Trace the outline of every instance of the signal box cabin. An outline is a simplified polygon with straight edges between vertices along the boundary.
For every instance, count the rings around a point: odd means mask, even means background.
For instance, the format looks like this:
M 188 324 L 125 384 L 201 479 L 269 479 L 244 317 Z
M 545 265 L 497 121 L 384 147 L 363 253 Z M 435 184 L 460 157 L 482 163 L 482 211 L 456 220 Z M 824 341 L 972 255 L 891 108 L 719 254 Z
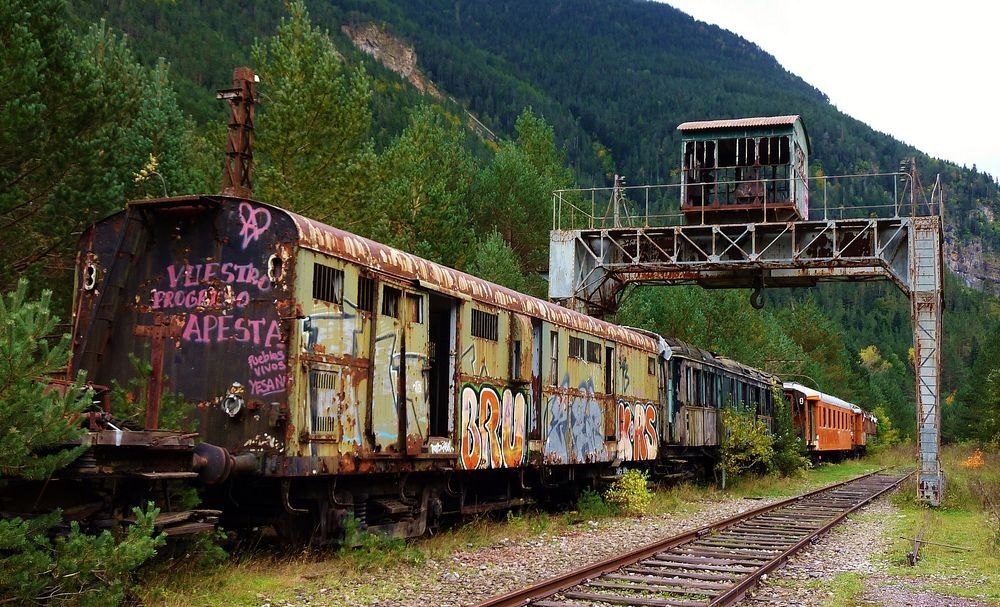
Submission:
M 808 157 L 810 150 L 807 132 L 799 115 L 687 122 L 677 127 L 682 136 L 682 170 L 681 209 L 686 225 L 786 221 L 808 219 Z

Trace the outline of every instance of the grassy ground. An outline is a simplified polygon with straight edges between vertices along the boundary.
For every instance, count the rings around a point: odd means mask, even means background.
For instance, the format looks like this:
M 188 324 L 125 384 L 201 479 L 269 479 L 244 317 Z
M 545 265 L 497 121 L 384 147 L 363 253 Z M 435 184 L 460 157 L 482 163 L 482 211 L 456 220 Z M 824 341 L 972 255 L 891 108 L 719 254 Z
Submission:
M 890 574 L 909 579 L 915 587 L 940 592 L 948 595 L 983 599 L 1000 603 L 1000 510 L 1000 452 L 983 452 L 982 465 L 978 467 L 966 466 L 975 449 L 967 446 L 946 446 L 941 453 L 946 480 L 945 498 L 940 508 L 930 508 L 917 502 L 913 484 L 892 497 L 902 515 L 892 522 L 890 532 L 896 541 L 885 558 L 891 566 Z M 907 565 L 907 554 L 913 550 L 914 540 L 922 531 L 922 540 L 928 542 L 920 547 L 919 560 L 914 568 Z
M 342 586 L 380 571 L 378 584 L 385 595 L 386 586 L 398 586 L 399 596 L 407 595 L 405 576 L 385 576 L 401 563 L 418 564 L 427 559 L 447 560 L 454 551 L 491 545 L 503 538 L 514 540 L 534 538 L 544 532 L 556 535 L 585 520 L 608 515 L 594 500 L 577 511 L 557 514 L 533 511 L 510 513 L 506 517 L 477 519 L 440 535 L 411 542 L 374 539 L 360 549 L 321 554 L 309 553 L 286 557 L 246 552 L 213 566 L 172 566 L 145 578 L 146 582 L 136 593 L 146 605 L 202 605 L 214 607 L 259 604 L 264 595 L 273 601 L 296 601 L 296 596 L 329 593 L 331 597 L 342 593 Z M 985 486 L 995 486 L 994 503 L 1000 505 L 1000 455 L 988 455 L 984 466 L 972 471 L 960 466 L 972 449 L 945 449 L 944 463 L 949 484 L 944 507 L 932 511 L 915 501 L 915 487 L 906 488 L 894 497 L 902 512 L 901 518 L 890 522 L 890 533 L 896 537 L 915 538 L 918 526 L 926 520 L 925 540 L 967 547 L 968 552 L 927 545 L 921 549 L 921 560 L 915 568 L 906 567 L 906 552 L 912 549 L 912 540 L 899 539 L 885 558 L 892 564 L 891 575 L 912 578 L 918 583 L 954 596 L 984 595 L 1000 600 L 1000 561 L 987 529 L 998 529 L 985 513 L 976 488 L 977 480 Z M 683 513 L 693 510 L 695 503 L 729 496 L 755 498 L 790 496 L 894 464 L 913 465 L 913 449 L 900 449 L 858 460 L 818 466 L 793 479 L 771 477 L 737 480 L 723 492 L 713 486 L 683 485 L 657 491 L 649 508 L 650 514 Z M 859 596 L 864 582 L 848 575 L 834 583 L 835 601 L 831 605 L 848 605 Z

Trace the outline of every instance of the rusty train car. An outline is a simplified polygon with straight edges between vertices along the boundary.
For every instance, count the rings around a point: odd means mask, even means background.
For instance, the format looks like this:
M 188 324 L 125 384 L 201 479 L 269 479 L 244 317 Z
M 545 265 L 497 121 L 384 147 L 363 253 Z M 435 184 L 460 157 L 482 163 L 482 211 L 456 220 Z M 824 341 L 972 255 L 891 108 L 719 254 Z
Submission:
M 794 382 L 784 382 L 783 391 L 792 408 L 793 420 L 796 427 L 809 455 L 814 459 L 832 458 L 837 459 L 851 454 L 862 453 L 866 451 L 869 439 L 877 434 L 877 419 L 870 413 L 853 404 L 836 397 Z
M 145 419 L 139 428 L 129 428 L 112 418 L 107 402 L 87 417 L 89 452 L 51 484 L 84 483 L 86 490 L 61 490 L 88 496 L 86 512 L 105 522 L 122 516 L 139 496 L 163 495 L 162 484 L 195 480 L 202 484 L 208 512 L 221 512 L 225 526 L 273 525 L 283 537 L 318 543 L 336 541 L 351 517 L 361 528 L 401 536 L 419 536 L 445 516 L 507 508 L 596 482 L 624 466 L 669 472 L 677 463 L 711 456 L 719 441 L 721 407 L 742 403 L 772 424 L 776 377 L 677 340 L 597 320 L 264 203 L 224 195 L 133 201 L 121 212 L 97 223 L 81 236 L 74 310 L 72 376 L 82 370 L 96 386 L 138 386 Z M 166 414 L 195 422 L 196 430 L 185 432 L 159 429 Z M 172 512 L 166 503 L 166 520 L 190 521 L 189 513 Z M 179 532 L 200 530 L 210 523 L 189 523 Z M 801 423 L 826 419 L 807 412 Z
M 170 478 L 195 477 L 217 488 L 214 502 L 231 522 L 242 524 L 274 523 L 283 533 L 333 539 L 350 516 L 364 528 L 404 536 L 420 535 L 443 514 L 478 512 L 525 502 L 542 490 L 574 482 L 591 482 L 615 463 L 653 464 L 668 428 L 660 407 L 670 348 L 660 337 L 602 322 L 263 203 L 229 197 L 189 197 L 131 202 L 125 211 L 95 224 L 81 239 L 79 278 L 75 308 L 73 373 L 83 371 L 98 385 L 127 385 L 136 379 L 134 360 L 148 361 L 152 371 L 145 384 L 145 435 L 94 427 L 97 435 L 152 444 L 166 403 L 180 403 L 197 422 L 197 445 L 190 448 L 191 466 L 172 465 Z M 121 461 L 96 466 L 112 473 Z M 156 475 L 157 471 L 132 469 L 127 474 Z M 174 449 L 180 463 L 185 449 Z

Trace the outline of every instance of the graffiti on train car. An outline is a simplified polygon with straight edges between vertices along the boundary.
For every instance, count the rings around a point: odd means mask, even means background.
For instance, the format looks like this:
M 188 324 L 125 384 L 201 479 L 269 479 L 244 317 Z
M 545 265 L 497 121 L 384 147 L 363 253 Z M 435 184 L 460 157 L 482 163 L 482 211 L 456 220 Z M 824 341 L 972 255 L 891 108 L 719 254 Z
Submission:
M 279 348 L 264 350 L 257 354 L 250 354 L 247 359 L 250 375 L 249 381 L 251 389 L 251 393 L 262 396 L 284 391 L 287 385 L 287 369 L 285 351 Z
M 359 337 L 364 336 L 366 317 L 358 312 L 357 306 L 345 298 L 343 302 L 343 308 L 341 312 L 327 312 L 312 314 L 303 319 L 302 330 L 307 336 L 304 345 L 307 351 L 351 356 L 358 357 L 360 352 Z
M 505 388 L 501 391 L 487 383 L 477 387 L 471 384 L 464 384 L 461 395 L 461 458 L 465 469 L 515 467 L 523 463 L 526 455 L 527 399 L 524 392 Z
M 267 208 L 261 207 L 256 208 L 249 203 L 245 202 L 241 202 L 238 209 L 239 218 L 241 226 L 240 235 L 242 239 L 242 249 L 245 251 L 249 244 L 256 241 L 270 226 L 271 222 L 271 216 L 270 212 Z
M 618 431 L 618 457 L 624 461 L 630 461 L 655 459 L 657 455 L 657 434 L 656 430 L 657 414 L 654 404 L 650 402 L 644 403 L 640 402 L 630 403 L 623 399 L 619 399 L 617 407 Z
M 579 382 L 576 394 L 553 394 L 547 400 L 546 415 L 548 420 L 544 450 L 545 463 L 554 464 L 577 463 L 589 463 L 608 460 L 608 455 L 604 440 L 604 418 L 600 403 L 596 397 L 595 383 L 591 377 Z M 570 387 L 570 379 L 568 374 L 563 377 L 562 386 L 564 391 Z

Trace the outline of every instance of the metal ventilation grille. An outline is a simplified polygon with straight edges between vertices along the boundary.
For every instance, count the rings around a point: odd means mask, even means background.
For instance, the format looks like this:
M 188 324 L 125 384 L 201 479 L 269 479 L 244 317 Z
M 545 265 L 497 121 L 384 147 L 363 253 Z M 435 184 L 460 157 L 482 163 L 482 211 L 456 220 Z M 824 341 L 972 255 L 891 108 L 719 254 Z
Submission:
M 335 405 L 336 393 L 339 376 L 337 372 L 313 370 L 309 372 L 310 398 L 310 403 L 312 414 L 312 432 L 317 433 L 335 433 L 337 429 L 337 419 Z

